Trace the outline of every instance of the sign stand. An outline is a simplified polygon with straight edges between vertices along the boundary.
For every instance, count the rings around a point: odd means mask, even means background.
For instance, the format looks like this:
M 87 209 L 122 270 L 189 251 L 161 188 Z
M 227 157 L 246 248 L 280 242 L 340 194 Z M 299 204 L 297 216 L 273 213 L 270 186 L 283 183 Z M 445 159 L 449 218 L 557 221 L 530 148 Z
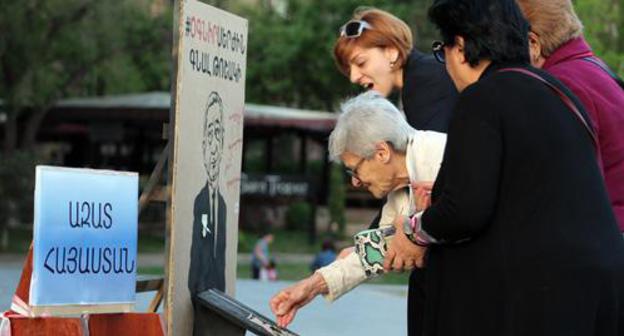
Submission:
M 29 290 L 31 281 L 33 250 L 31 245 L 24 264 L 23 270 L 11 303 L 11 310 L 4 313 L 4 319 L 9 321 L 9 331 L 11 336 L 30 335 L 35 334 L 39 335 L 90 336 L 103 336 L 107 335 L 124 336 L 135 335 L 137 330 L 141 330 L 141 335 L 154 336 L 165 336 L 161 315 L 154 312 L 146 313 L 131 313 L 97 314 L 84 315 L 79 318 L 71 317 L 31 317 L 31 312 L 27 304 L 30 294 Z M 157 281 L 147 279 L 147 281 L 137 281 L 137 287 L 142 287 L 147 290 L 152 290 L 154 285 L 158 285 Z
M 19 282 L 12 300 L 10 311 L 4 313 L 2 317 L 2 326 L 0 331 L 1 335 L 30 335 L 34 334 L 47 335 L 108 335 L 115 334 L 116 336 L 133 335 L 140 329 L 142 335 L 157 336 L 164 336 L 164 331 L 161 316 L 153 312 L 148 313 L 116 313 L 100 314 L 101 308 L 95 302 L 76 306 L 74 302 L 81 302 L 82 298 L 77 298 L 78 301 L 70 301 L 68 305 L 58 304 L 49 311 L 65 315 L 70 307 L 76 312 L 90 312 L 79 317 L 56 317 L 47 316 L 35 317 L 38 313 L 39 306 L 31 306 L 32 296 L 36 294 L 32 292 L 35 287 L 39 296 L 51 294 L 51 289 L 39 282 L 38 287 L 32 285 L 37 281 L 33 275 L 37 270 L 33 267 L 35 256 L 34 245 L 41 247 L 44 240 L 39 239 L 30 246 Z M 57 199 L 50 201 L 43 191 L 51 192 L 55 190 L 49 183 L 43 186 L 43 178 L 38 184 L 38 192 L 39 216 L 45 216 L 46 210 L 51 208 L 58 208 Z M 133 292 L 137 292 L 162 289 L 163 278 L 145 277 L 139 277 L 134 285 L 134 276 L 130 284 Z M 136 209 L 132 210 L 132 206 L 128 206 L 125 218 L 136 222 Z M 67 171 L 67 169 L 38 167 L 38 180 L 43 169 L 47 169 L 55 174 Z M 64 185 L 71 182 L 66 181 L 67 175 L 55 175 L 59 179 L 54 182 Z M 157 308 L 160 300 L 158 293 L 150 306 L 154 312 Z M 125 192 L 124 195 L 131 195 L 137 191 L 130 185 L 130 192 Z M 111 184 L 109 179 L 108 187 L 117 189 L 118 185 Z M 114 208 L 123 211 L 113 199 L 111 204 L 116 204 Z M 98 220 L 97 225 L 101 224 L 105 227 L 105 223 Z M 92 217 L 91 224 L 95 227 L 96 223 Z M 112 176 L 113 172 L 105 172 L 106 175 Z M 64 288 L 63 293 L 72 294 Z M 89 182 L 85 181 L 87 185 L 94 186 Z M 136 194 L 130 198 L 136 200 Z M 112 218 L 109 227 L 113 227 Z M 77 177 L 73 174 L 69 179 Z M 121 223 L 127 223 L 122 218 Z M 45 228 L 39 227 L 40 232 Z M 100 190 L 95 183 L 96 190 Z M 58 242 L 57 238 L 52 241 Z

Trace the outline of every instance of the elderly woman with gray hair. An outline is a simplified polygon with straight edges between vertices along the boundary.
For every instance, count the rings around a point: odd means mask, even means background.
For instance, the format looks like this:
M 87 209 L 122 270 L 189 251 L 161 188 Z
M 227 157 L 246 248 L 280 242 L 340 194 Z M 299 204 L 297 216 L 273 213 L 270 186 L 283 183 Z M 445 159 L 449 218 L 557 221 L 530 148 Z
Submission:
M 413 128 L 406 122 L 405 117 L 395 106 L 376 92 L 370 91 L 351 99 L 342 106 L 342 112 L 329 139 L 329 150 L 331 159 L 336 162 L 342 162 L 351 176 L 354 186 L 365 188 L 377 198 L 389 197 L 383 209 L 379 227 L 391 227 L 396 217 L 409 215 L 415 213 L 418 201 L 409 187 L 411 183 L 421 181 L 435 181 L 443 155 L 446 139 L 446 134 L 430 131 L 420 131 Z M 346 257 L 318 270 L 311 276 L 280 292 L 272 298 L 270 304 L 280 326 L 285 326 L 292 322 L 297 311 L 321 293 L 331 302 L 370 278 L 365 272 L 356 253 L 352 252 Z M 402 255 L 408 257 L 394 258 L 393 269 L 408 269 L 422 265 L 423 249 L 415 248 Z M 418 198 L 421 202 L 426 198 Z

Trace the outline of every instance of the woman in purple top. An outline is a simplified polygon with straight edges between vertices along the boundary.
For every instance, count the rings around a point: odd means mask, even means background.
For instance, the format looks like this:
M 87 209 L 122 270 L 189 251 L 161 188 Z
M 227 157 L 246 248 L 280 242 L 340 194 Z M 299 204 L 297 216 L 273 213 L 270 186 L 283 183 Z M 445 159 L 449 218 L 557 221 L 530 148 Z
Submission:
M 624 91 L 612 77 L 603 61 L 596 57 L 582 35 L 583 26 L 576 14 L 571 0 L 516 0 L 531 26 L 529 37 L 532 64 L 549 72 L 566 85 L 582 102 L 589 114 L 598 137 L 600 163 L 611 203 L 621 231 L 624 231 L 624 132 Z

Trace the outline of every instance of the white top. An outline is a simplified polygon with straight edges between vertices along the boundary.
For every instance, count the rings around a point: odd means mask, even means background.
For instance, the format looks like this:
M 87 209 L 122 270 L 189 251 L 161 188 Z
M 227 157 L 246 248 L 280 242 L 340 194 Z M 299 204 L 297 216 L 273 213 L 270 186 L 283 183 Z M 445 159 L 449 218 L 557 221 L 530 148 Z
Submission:
M 446 140 L 446 134 L 432 131 L 421 131 L 415 130 L 409 140 L 406 151 L 406 164 L 410 182 L 435 181 L 442 161 Z M 346 257 L 335 261 L 329 265 L 317 270 L 323 277 L 328 287 L 328 293 L 324 297 L 331 302 L 335 300 L 368 279 L 356 253 L 354 251 Z M 379 227 L 392 226 L 395 218 L 400 215 L 410 215 L 414 213 L 415 200 L 413 198 L 411 187 L 408 195 L 400 189 L 389 193 L 385 204 L 382 209 L 382 214 L 379 223 Z

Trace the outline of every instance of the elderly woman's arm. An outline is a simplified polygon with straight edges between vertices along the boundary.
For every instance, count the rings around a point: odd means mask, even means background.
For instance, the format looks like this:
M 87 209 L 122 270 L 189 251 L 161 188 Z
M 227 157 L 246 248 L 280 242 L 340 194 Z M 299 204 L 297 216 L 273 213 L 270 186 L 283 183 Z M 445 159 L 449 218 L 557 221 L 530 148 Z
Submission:
M 325 298 L 331 302 L 337 299 L 368 279 L 356 253 L 352 252 L 345 258 L 337 260 L 326 267 L 320 268 L 317 272 L 322 275 L 327 284 L 328 291 L 324 294 Z
M 335 300 L 359 284 L 367 279 L 364 271 L 356 254 L 352 252 L 350 255 L 316 271 L 312 276 L 302 280 L 287 288 L 282 290 L 270 300 L 270 306 L 277 319 L 278 325 L 285 327 L 293 321 L 298 310 L 306 305 L 315 298 L 319 294 L 326 296 L 327 299 L 331 301 Z
M 338 259 L 329 265 L 318 270 L 311 276 L 298 282 L 292 286 L 281 291 L 272 298 L 270 302 L 271 309 L 276 316 L 279 325 L 285 326 L 292 322 L 298 310 L 308 303 L 319 294 L 323 295 L 331 302 L 337 299 L 368 279 L 358 256 L 355 252 L 350 252 L 346 257 Z M 392 225 L 393 219 L 409 208 L 409 199 L 404 192 L 390 194 L 388 200 L 384 206 L 380 222 L 380 226 Z

